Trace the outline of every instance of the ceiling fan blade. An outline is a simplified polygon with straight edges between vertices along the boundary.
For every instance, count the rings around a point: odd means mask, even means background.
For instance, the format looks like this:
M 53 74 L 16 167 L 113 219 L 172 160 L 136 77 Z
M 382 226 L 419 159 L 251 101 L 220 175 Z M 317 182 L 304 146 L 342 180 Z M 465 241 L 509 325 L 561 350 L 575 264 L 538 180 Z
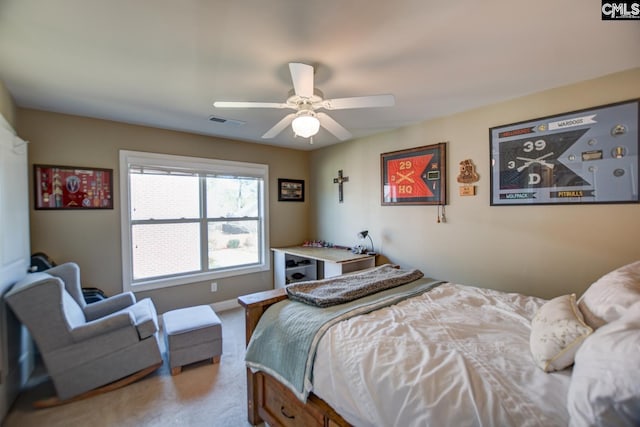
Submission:
M 275 125 L 264 134 L 262 136 L 263 139 L 270 139 L 275 137 L 291 124 L 296 115 L 295 113 L 291 113 L 282 119 Z
M 292 108 L 285 103 L 259 102 L 246 102 L 224 101 L 217 101 L 213 103 L 213 107 L 220 108 L 276 108 L 280 109 L 287 108 Z
M 316 116 L 319 120 L 322 127 L 323 127 L 335 136 L 342 141 L 348 140 L 352 137 L 351 133 L 327 114 L 322 112 L 317 112 Z
M 328 110 L 364 108 L 384 107 L 395 106 L 395 99 L 393 95 L 387 94 L 385 95 L 379 95 L 343 98 L 330 99 L 322 101 L 321 105 Z
M 290 71 L 294 87 L 295 94 L 301 97 L 310 98 L 314 95 L 314 70 L 312 66 L 300 63 L 289 63 Z

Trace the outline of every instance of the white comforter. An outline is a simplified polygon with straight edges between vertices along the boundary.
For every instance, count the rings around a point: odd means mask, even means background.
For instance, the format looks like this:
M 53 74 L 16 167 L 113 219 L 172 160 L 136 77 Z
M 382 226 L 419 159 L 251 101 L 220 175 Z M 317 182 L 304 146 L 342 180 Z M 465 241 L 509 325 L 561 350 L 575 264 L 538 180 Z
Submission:
M 349 422 L 358 427 L 457 426 L 567 426 L 569 418 L 566 407 L 566 396 L 570 380 L 570 370 L 554 373 L 545 373 L 535 366 L 529 351 L 530 320 L 545 300 L 532 297 L 447 283 L 431 291 L 393 306 L 341 322 L 330 328 L 320 341 L 313 371 L 313 392 L 328 403 Z

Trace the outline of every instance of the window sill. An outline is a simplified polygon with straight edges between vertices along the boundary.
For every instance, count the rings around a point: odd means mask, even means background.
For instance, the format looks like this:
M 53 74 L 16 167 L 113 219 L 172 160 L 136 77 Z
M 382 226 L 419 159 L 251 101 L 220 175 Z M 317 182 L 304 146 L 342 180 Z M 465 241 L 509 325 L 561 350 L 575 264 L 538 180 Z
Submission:
M 169 278 L 147 280 L 134 283 L 124 283 L 124 291 L 138 292 L 154 290 L 169 287 L 198 283 L 228 277 L 239 276 L 257 273 L 265 271 L 269 271 L 268 265 L 260 265 L 260 266 L 230 269 L 214 272 L 192 274 Z

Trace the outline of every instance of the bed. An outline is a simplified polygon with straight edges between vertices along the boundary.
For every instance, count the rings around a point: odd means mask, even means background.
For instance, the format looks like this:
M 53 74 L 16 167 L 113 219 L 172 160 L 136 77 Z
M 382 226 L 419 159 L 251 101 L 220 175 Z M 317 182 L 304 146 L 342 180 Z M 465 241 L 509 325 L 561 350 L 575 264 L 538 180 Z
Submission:
M 379 276 L 389 265 L 349 275 L 348 284 L 331 281 L 303 282 L 296 290 L 292 287 L 239 297 L 246 310 L 248 417 L 253 426 L 265 420 L 270 426 L 438 426 L 442 425 L 495 426 L 640 425 L 640 285 L 640 261 L 619 268 L 593 283 L 578 300 L 575 295 L 562 295 L 551 300 L 417 277 L 415 271 L 396 270 L 411 280 L 363 292 L 352 292 L 353 283 L 367 282 L 370 275 Z M 333 302 L 325 307 L 326 287 L 339 289 L 329 293 Z

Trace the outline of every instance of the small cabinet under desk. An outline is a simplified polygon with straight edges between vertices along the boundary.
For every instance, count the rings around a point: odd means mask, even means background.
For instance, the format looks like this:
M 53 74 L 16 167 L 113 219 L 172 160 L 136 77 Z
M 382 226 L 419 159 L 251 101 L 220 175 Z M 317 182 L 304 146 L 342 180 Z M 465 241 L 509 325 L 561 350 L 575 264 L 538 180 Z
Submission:
M 318 279 L 318 262 L 314 259 L 306 258 L 291 254 L 284 253 L 284 270 L 285 284 L 294 283 L 299 281 L 314 280 Z M 280 263 L 281 261 L 277 260 L 278 256 L 275 255 L 274 261 Z
M 297 246 L 281 248 L 272 248 L 274 256 L 274 288 L 283 288 L 288 284 L 300 281 L 322 279 L 368 268 L 375 266 L 375 256 L 363 254 L 355 254 L 345 249 Z

